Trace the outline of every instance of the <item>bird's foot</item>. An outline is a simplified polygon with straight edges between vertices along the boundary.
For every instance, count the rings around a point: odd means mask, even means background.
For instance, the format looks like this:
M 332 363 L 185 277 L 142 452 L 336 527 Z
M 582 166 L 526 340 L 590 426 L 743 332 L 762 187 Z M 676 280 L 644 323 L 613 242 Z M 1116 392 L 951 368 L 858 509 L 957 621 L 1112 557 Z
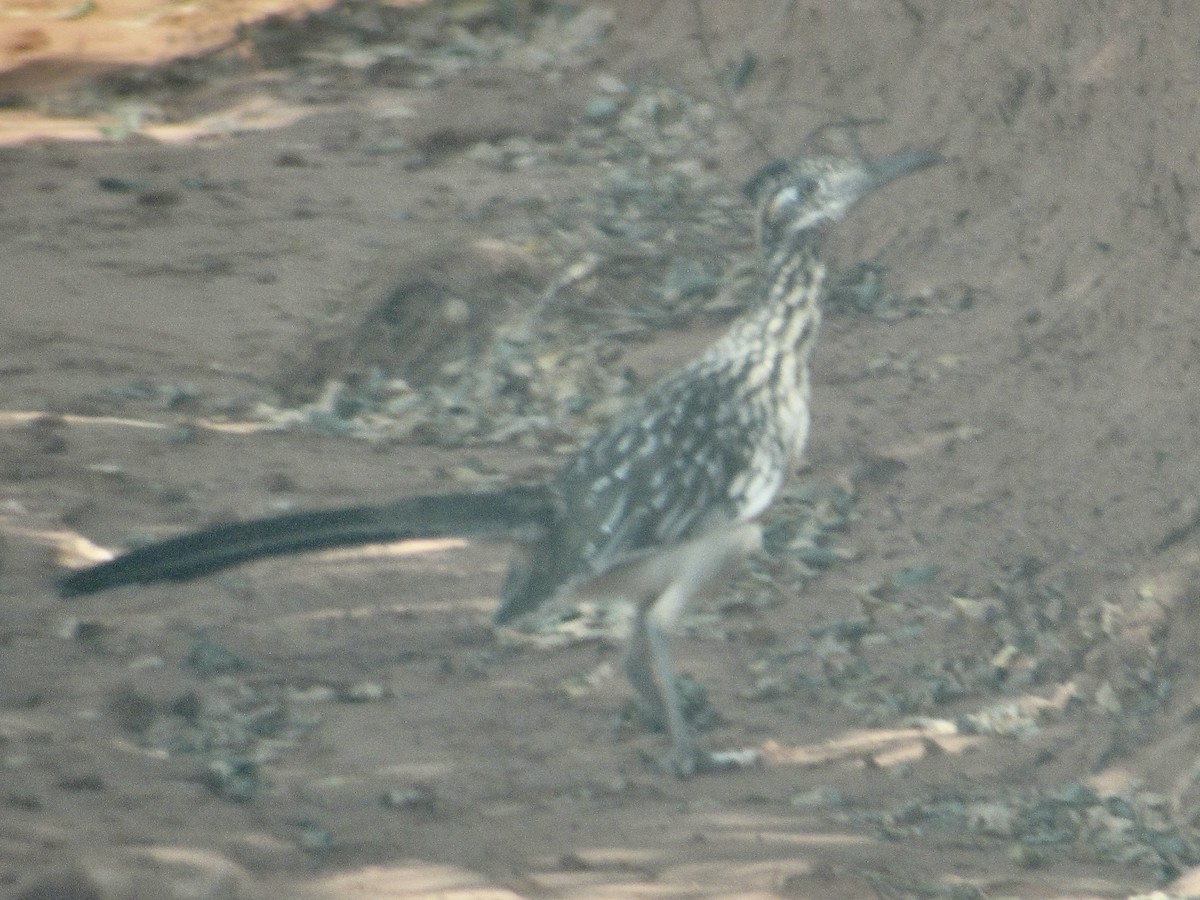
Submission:
M 689 742 L 674 744 L 668 753 L 656 757 L 646 754 L 644 758 L 650 767 L 664 774 L 672 775 L 678 778 L 687 778 L 703 771 L 703 765 L 708 755 L 705 751 L 701 751 Z
M 649 766 L 657 771 L 683 779 L 696 775 L 711 774 L 743 770 L 758 767 L 762 762 L 762 755 L 759 750 L 750 748 L 738 750 L 708 751 L 700 750 L 689 742 L 681 745 L 675 745 L 664 755 L 656 757 L 646 754 L 645 759 Z
M 685 673 L 677 677 L 674 682 L 681 713 L 691 729 L 702 732 L 710 730 L 726 724 L 726 720 L 710 702 L 707 689 L 703 684 Z M 614 727 L 619 732 L 637 728 L 660 732 L 668 730 L 668 719 L 663 702 L 655 697 L 646 697 L 635 694 L 622 705 L 615 717 Z

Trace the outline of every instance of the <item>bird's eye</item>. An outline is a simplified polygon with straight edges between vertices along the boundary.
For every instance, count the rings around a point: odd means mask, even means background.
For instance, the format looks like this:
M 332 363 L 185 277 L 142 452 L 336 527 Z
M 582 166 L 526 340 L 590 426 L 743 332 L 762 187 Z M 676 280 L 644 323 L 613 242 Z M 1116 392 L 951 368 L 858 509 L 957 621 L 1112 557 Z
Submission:
M 765 190 L 780 183 L 788 170 L 788 164 L 786 160 L 775 160 L 760 169 L 744 186 L 743 191 L 746 197 L 752 200 L 760 199 Z

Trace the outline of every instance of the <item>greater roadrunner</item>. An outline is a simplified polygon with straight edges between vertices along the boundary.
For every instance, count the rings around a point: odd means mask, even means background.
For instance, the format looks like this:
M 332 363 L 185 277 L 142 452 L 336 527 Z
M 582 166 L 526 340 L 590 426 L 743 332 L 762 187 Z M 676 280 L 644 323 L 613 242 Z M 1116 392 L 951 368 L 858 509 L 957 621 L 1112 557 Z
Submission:
M 58 583 L 61 596 L 68 597 L 132 583 L 186 579 L 265 556 L 423 536 L 504 534 L 524 543 L 505 580 L 495 622 L 504 625 L 564 592 L 631 600 L 635 611 L 624 668 L 639 697 L 666 725 L 671 743 L 662 768 L 682 776 L 707 768 L 714 757 L 698 751 L 682 710 L 664 636 L 691 596 L 761 544 L 760 516 L 771 506 L 802 454 L 809 426 L 808 362 L 819 324 L 826 270 L 819 251 L 824 230 L 875 188 L 938 161 L 936 154 L 913 151 L 876 160 L 818 155 L 773 163 L 760 171 L 746 187 L 756 205 L 765 297 L 697 360 L 660 381 L 591 440 L 551 483 L 485 492 L 417 496 L 378 506 L 298 513 L 216 526 L 135 549 L 110 561 L 69 574 Z

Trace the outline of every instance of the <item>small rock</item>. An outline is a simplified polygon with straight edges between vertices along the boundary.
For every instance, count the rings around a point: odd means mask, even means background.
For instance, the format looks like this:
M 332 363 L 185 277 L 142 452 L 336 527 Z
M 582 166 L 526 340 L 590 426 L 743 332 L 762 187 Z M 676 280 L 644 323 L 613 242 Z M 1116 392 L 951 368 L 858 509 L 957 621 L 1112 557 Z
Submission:
M 424 786 L 415 786 L 407 789 L 395 789 L 387 791 L 380 795 L 379 801 L 382 806 L 389 809 L 401 809 L 418 810 L 424 812 L 431 812 L 436 808 L 437 798 L 432 789 Z
M 310 852 L 322 852 L 331 849 L 333 845 L 333 839 L 330 831 L 314 823 L 308 823 L 302 829 L 298 841 L 301 848 Z
M 1049 861 L 1045 852 L 1039 849 L 1022 844 L 1016 844 L 1009 850 L 1009 857 L 1017 865 L 1025 869 L 1035 869 L 1044 867 Z
M 587 121 L 596 125 L 608 124 L 616 119 L 620 112 L 620 103 L 611 96 L 597 95 L 588 100 L 584 109 L 584 116 Z
M 252 760 L 235 758 L 215 760 L 209 762 L 203 781 L 212 793 L 221 798 L 236 803 L 247 803 L 255 797 L 263 785 L 259 775 L 257 766 Z
M 241 658 L 223 646 L 209 639 L 205 635 L 198 633 L 193 636 L 185 662 L 191 670 L 205 677 L 241 671 L 249 668 L 248 664 Z
M 998 837 L 1012 837 L 1016 832 L 1018 821 L 1017 813 L 1011 806 L 997 802 L 980 802 L 966 805 L 965 814 L 968 826 L 972 831 Z
M 595 82 L 596 87 L 605 94 L 622 96 L 628 93 L 629 89 L 625 82 L 613 75 L 606 73 L 602 73 L 596 77 Z
M 830 786 L 822 786 L 794 795 L 790 800 L 791 806 L 798 809 L 839 807 L 845 804 L 845 798 L 840 792 Z
M 327 702 L 337 699 L 337 692 L 332 688 L 326 685 L 315 685 L 308 688 L 290 688 L 288 692 L 289 700 L 296 703 L 316 703 Z
M 453 297 L 447 299 L 443 305 L 442 316 L 447 325 L 458 327 L 465 325 L 471 320 L 471 310 L 469 304 L 461 298 Z
M 364 681 L 351 685 L 340 693 L 337 698 L 344 702 L 357 703 L 374 702 L 384 699 L 389 696 L 389 692 L 385 686 L 376 682 Z

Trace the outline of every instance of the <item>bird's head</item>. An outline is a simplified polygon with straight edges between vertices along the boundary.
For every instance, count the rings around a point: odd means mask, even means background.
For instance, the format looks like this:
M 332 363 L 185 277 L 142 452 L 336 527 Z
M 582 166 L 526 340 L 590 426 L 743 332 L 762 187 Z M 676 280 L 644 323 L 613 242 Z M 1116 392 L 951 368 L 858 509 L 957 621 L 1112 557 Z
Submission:
M 771 247 L 840 220 L 860 200 L 878 188 L 903 176 L 938 163 L 942 158 L 934 152 L 915 151 L 892 155 L 875 160 L 856 157 L 825 155 L 799 157 L 774 161 L 763 168 L 746 184 L 745 193 L 757 204 L 760 246 Z

